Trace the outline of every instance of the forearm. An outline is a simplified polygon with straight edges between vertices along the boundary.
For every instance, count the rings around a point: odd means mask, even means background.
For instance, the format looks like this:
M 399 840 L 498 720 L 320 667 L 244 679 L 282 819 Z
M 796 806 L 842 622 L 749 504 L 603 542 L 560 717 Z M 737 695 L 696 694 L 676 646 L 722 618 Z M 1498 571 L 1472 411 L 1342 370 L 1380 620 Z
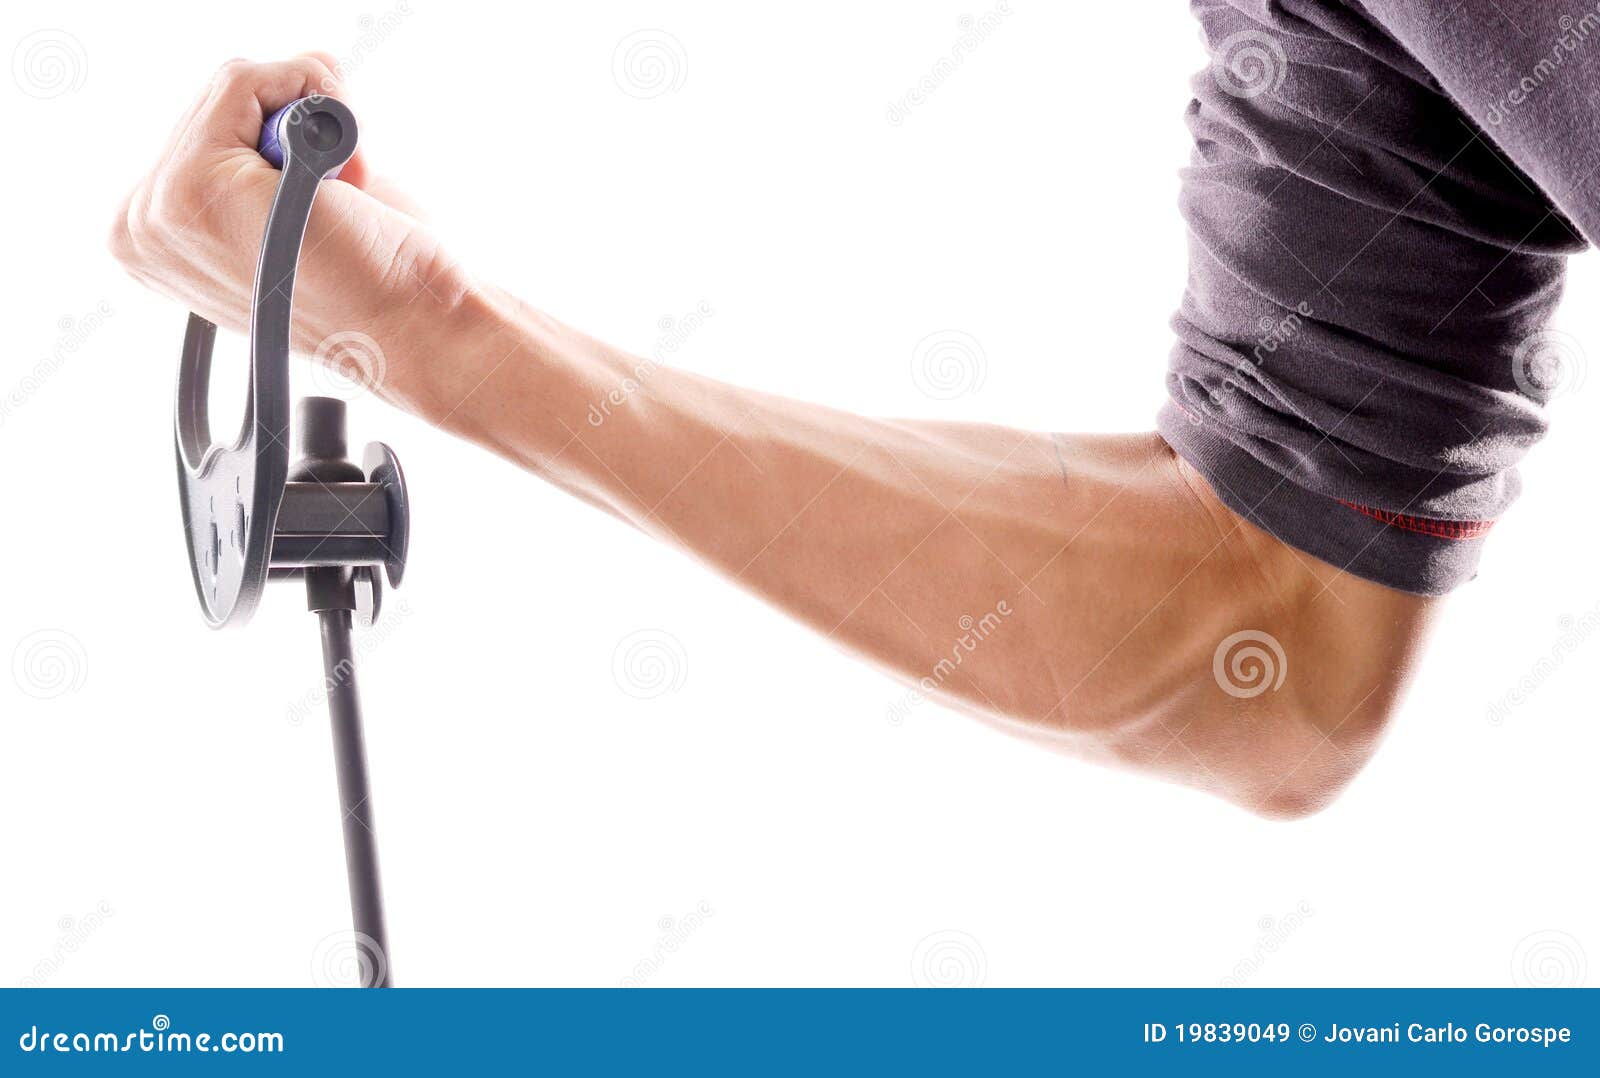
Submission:
M 743 389 L 628 356 L 494 293 L 479 294 L 446 320 L 431 363 L 399 365 L 403 375 L 390 391 L 428 419 L 533 471 L 656 536 L 673 542 L 822 633 L 921 686 L 995 715 L 1041 721 L 1059 717 L 1058 703 L 1102 655 L 1063 629 L 1092 612 L 1104 574 L 1071 570 L 1112 556 L 1138 538 L 1133 517 L 1096 511 L 1117 496 L 1116 486 L 1098 481 L 1092 460 L 1070 484 L 1051 436 L 992 427 L 876 420 Z M 1150 606 L 1166 585 L 1149 580 Z M 1133 509 L 1140 492 L 1123 492 L 1124 508 Z
M 1397 699 L 1427 613 L 1423 603 L 1301 557 L 1229 512 L 1155 435 L 1057 437 L 990 426 L 877 420 L 736 387 L 630 357 L 497 293 L 479 291 L 444 318 L 428 318 L 420 356 L 392 365 L 387 394 L 432 422 L 496 452 L 695 556 L 831 639 L 908 681 L 919 696 L 940 699 L 1030 738 L 1215 790 L 1261 811 L 1301 813 L 1351 777 Z M 1295 680 L 1279 684 L 1292 655 Z

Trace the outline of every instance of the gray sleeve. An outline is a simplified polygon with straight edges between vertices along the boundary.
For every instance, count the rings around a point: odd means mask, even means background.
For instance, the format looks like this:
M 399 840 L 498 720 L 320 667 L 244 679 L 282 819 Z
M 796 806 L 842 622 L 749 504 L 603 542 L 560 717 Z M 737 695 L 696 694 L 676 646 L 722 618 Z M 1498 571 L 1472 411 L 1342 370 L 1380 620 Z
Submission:
M 1600 244 L 1600 2 L 1561 0 L 1454 0 L 1448 4 L 1417 0 L 1364 0 L 1362 8 L 1427 70 L 1443 90 L 1544 193 L 1591 244 Z
M 1158 429 L 1233 510 L 1281 540 L 1351 573 L 1402 590 L 1439 595 L 1471 577 L 1489 530 L 1519 494 L 1517 464 L 1548 428 L 1545 403 L 1563 389 L 1563 341 L 1548 326 L 1563 289 L 1566 257 L 1600 237 L 1600 0 L 1562 0 L 1587 5 L 1565 20 L 1550 0 L 1190 0 L 1212 60 L 1190 83 L 1195 94 L 1185 118 L 1195 141 L 1179 200 L 1189 236 L 1190 260 Z

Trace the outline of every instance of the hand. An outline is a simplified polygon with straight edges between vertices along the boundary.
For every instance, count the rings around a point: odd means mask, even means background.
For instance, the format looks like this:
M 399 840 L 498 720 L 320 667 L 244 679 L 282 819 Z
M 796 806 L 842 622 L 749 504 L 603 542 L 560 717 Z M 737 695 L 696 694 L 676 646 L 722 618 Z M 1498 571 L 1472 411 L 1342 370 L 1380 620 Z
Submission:
M 132 276 L 224 328 L 244 333 L 249 323 L 254 271 L 265 223 L 279 175 L 255 150 L 265 117 L 296 98 L 319 92 L 349 102 L 329 56 L 311 53 L 287 61 L 259 64 L 238 60 L 225 63 L 177 127 L 155 165 L 126 199 L 111 229 L 109 249 Z M 307 229 L 295 293 L 293 347 L 341 368 L 346 375 L 389 381 L 390 364 L 405 364 L 410 331 L 460 302 L 468 289 L 466 277 L 422 226 L 408 200 L 372 176 L 361 148 L 333 181 L 323 182 Z M 383 351 L 381 365 L 360 354 L 357 334 L 373 339 Z

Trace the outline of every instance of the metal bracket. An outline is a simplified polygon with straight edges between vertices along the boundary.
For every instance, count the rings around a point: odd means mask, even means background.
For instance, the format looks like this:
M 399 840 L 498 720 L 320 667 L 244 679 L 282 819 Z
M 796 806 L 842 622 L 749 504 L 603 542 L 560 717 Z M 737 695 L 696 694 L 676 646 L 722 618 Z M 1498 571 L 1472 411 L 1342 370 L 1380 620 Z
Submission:
M 180 502 L 195 589 L 207 622 L 214 627 L 244 624 L 257 607 L 267 580 L 312 567 L 384 568 L 392 587 L 403 577 L 409 532 L 409 504 L 402 472 L 392 450 L 378 442 L 367 447 L 364 470 L 349 464 L 338 476 L 290 467 L 290 353 L 293 295 L 302 241 L 321 181 L 336 175 L 355 151 L 358 133 L 353 113 L 336 99 L 314 96 L 291 103 L 266 121 L 259 149 L 282 173 L 267 220 L 256 271 L 251 323 L 248 392 L 243 421 L 231 444 L 214 443 L 208 415 L 209 381 L 216 326 L 191 312 L 181 355 L 175 407 L 175 436 Z M 330 430 L 312 431 L 310 425 L 337 426 L 338 456 L 343 457 L 343 404 L 323 398 L 308 398 L 301 435 L 310 456 L 321 452 Z

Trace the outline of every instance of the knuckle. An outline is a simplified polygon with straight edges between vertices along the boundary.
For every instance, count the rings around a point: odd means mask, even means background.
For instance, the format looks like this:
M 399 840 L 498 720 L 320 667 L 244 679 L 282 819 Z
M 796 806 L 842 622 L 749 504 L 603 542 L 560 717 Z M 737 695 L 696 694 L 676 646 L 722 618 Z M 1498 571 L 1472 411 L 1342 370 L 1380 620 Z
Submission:
M 177 204 L 182 196 L 178 188 L 178 181 L 172 174 L 168 173 L 154 179 L 151 186 L 147 202 L 147 225 L 162 228 L 181 211 Z
M 152 260 L 164 246 L 162 228 L 154 219 L 152 204 L 152 186 L 148 180 L 134 189 L 123 202 L 120 210 L 111 222 L 107 237 L 107 245 L 114 259 L 125 269 L 136 276 L 149 269 Z
M 337 59 L 330 53 L 325 50 L 316 49 L 307 51 L 300 58 L 318 63 L 331 72 L 338 64 Z
M 334 67 L 318 56 L 299 58 L 307 84 L 315 94 L 325 95 L 330 94 L 339 87 L 340 81 Z
M 133 199 L 131 195 L 122 205 L 112 221 L 107 236 L 107 247 L 114 259 L 120 264 L 126 266 L 130 264 L 134 255 L 134 242 L 132 232 L 132 211 Z
M 147 209 L 147 226 L 168 233 L 199 217 L 205 210 L 205 203 L 190 170 L 176 169 L 164 172 L 152 182 Z
M 222 63 L 213 77 L 213 82 L 220 87 L 225 88 L 237 87 L 243 83 L 251 74 L 255 66 L 243 58 L 234 58 Z
M 150 230 L 151 209 L 148 185 L 142 185 L 130 198 L 126 209 L 125 222 L 129 238 L 136 244 L 144 238 Z

